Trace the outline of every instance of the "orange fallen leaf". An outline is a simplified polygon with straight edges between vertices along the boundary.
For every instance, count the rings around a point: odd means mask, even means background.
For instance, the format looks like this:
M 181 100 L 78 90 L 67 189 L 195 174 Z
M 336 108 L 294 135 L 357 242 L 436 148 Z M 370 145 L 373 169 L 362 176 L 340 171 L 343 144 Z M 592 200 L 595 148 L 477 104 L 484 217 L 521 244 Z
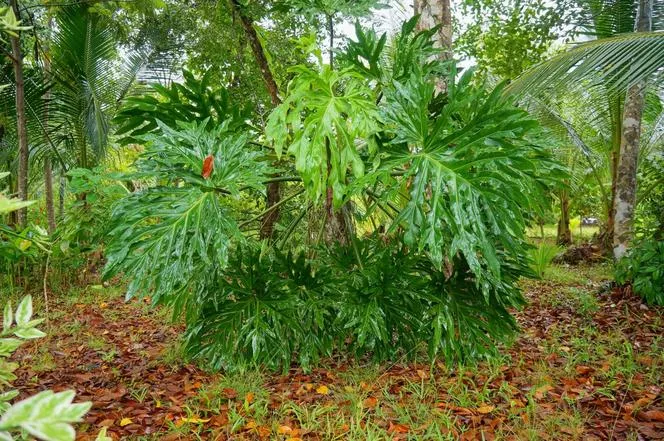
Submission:
M 664 422 L 664 411 L 658 410 L 652 410 L 644 412 L 644 414 L 649 420 L 653 421 Z
M 122 427 L 129 425 L 133 423 L 133 420 L 130 418 L 122 418 L 119 424 Z
M 594 369 L 588 366 L 580 365 L 578 366 L 576 366 L 575 370 L 578 375 L 586 375 L 592 371 Z
M 373 397 L 369 397 L 365 399 L 363 403 L 364 405 L 364 407 L 371 408 L 372 408 L 376 407 L 378 402 L 377 398 Z
M 254 429 L 257 427 L 257 423 L 253 420 L 250 420 L 244 427 L 245 430 L 249 430 Z
M 652 399 L 648 397 L 644 397 L 639 399 L 633 404 L 634 409 L 635 408 L 641 408 L 646 406 L 652 402 Z
M 259 426 L 258 425 L 257 430 L 259 437 L 263 438 L 267 437 L 271 434 L 271 430 L 268 427 L 264 426 Z
M 279 434 L 288 434 L 292 432 L 292 428 L 288 426 L 282 425 L 278 427 L 277 432 Z
M 254 399 L 254 395 L 253 392 L 248 392 L 245 397 L 245 400 L 247 404 L 251 404 L 252 403 Z
M 197 417 L 193 417 L 189 418 L 184 417 L 179 420 L 183 423 L 187 423 L 198 424 L 205 423 L 210 421 L 210 418 L 205 419 Z
M 324 385 L 322 385 L 315 389 L 318 394 L 327 395 L 331 392 L 330 391 L 328 387 Z
M 408 433 L 410 430 L 409 426 L 401 424 L 394 424 L 390 422 L 390 424 L 388 428 L 388 432 L 397 433 Z
M 535 390 L 534 397 L 537 399 L 541 399 L 548 394 L 549 391 L 553 389 L 554 388 L 550 385 L 546 384 L 546 385 L 541 386 Z
M 230 400 L 230 399 L 234 399 L 237 398 L 238 393 L 237 392 L 235 389 L 229 388 L 224 388 L 222 391 L 226 398 Z
M 484 405 L 477 408 L 477 412 L 481 414 L 487 414 L 492 412 L 495 408 L 495 406 L 491 405 Z

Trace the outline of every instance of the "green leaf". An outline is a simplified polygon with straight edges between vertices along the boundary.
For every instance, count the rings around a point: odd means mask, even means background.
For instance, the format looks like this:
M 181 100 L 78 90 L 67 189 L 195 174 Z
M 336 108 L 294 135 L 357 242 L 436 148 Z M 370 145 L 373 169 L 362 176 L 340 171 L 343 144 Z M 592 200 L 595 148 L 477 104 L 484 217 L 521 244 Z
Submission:
M 3 319 L 3 333 L 7 334 L 7 333 L 11 327 L 13 322 L 13 314 L 11 301 L 8 301 L 5 306 L 4 310 Z
M 33 328 L 19 328 L 14 331 L 14 335 L 24 339 L 35 339 L 45 337 L 46 335 L 45 333 L 37 329 Z
M 534 66 L 522 74 L 507 87 L 506 92 L 518 94 L 527 93 L 534 95 L 552 90 L 560 92 L 580 87 L 587 88 L 592 85 L 603 84 L 612 95 L 624 92 L 630 85 L 640 82 L 652 82 L 656 84 L 661 75 L 658 73 L 664 64 L 664 32 L 641 32 L 625 34 L 574 45 L 572 48 Z
M 0 394 L 0 402 L 5 402 L 11 400 L 20 394 L 18 390 L 9 390 L 11 391 L 7 391 Z
M 48 390 L 14 404 L 0 419 L 0 430 L 24 429 L 32 435 L 47 441 L 67 441 L 74 440 L 76 434 L 70 424 L 81 421 L 83 417 L 91 407 L 92 403 L 83 403 L 73 404 L 72 401 L 75 395 L 73 391 L 67 391 L 56 393 Z
M 132 194 L 117 204 L 111 220 L 113 225 L 107 250 L 108 260 L 103 275 L 107 278 L 114 274 L 123 273 L 130 278 L 127 295 L 151 295 L 154 302 L 166 302 L 175 306 L 176 311 L 183 311 L 185 306 L 204 290 L 208 279 L 214 276 L 225 267 L 230 251 L 235 244 L 242 241 L 242 235 L 229 207 L 244 192 L 264 191 L 264 181 L 273 171 L 262 152 L 249 147 L 247 133 L 235 133 L 227 123 L 210 131 L 204 123 L 182 124 L 178 131 L 162 125 L 161 129 L 167 136 L 147 135 L 149 143 L 144 153 L 135 164 L 139 174 L 156 180 L 160 184 Z M 207 179 L 202 176 L 203 163 L 208 154 L 213 156 L 213 172 Z
M 98 435 L 95 439 L 95 441 L 113 441 L 111 437 L 107 436 L 107 427 L 103 427 L 98 434 Z
M 336 207 L 341 205 L 345 197 L 349 170 L 354 178 L 364 175 L 364 165 L 359 152 L 367 146 L 369 139 L 377 130 L 377 111 L 373 92 L 368 86 L 365 79 L 352 70 L 334 71 L 325 66 L 318 72 L 306 66 L 297 66 L 291 69 L 296 75 L 290 85 L 287 97 L 270 115 L 266 128 L 266 137 L 273 143 L 278 156 L 285 150 L 294 157 L 295 167 L 302 177 L 307 192 L 316 202 L 322 199 L 329 189 L 333 189 L 333 200 Z
M 17 326 L 21 327 L 26 325 L 30 320 L 32 316 L 33 312 L 32 307 L 32 299 L 30 295 L 26 295 L 19 304 L 16 310 L 15 317 Z
M 21 340 L 12 338 L 2 338 L 0 341 L 0 356 L 5 357 L 10 355 L 23 343 Z
M 24 423 L 21 427 L 33 436 L 39 439 L 49 441 L 73 441 L 75 438 L 75 430 L 70 424 L 62 423 L 44 422 L 46 423 Z

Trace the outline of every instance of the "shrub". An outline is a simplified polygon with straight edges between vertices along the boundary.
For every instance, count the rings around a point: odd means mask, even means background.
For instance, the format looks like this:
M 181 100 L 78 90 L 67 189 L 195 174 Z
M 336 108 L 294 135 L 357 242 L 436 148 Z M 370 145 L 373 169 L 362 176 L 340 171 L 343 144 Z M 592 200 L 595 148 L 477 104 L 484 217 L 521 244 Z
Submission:
M 77 198 L 69 209 L 65 218 L 59 227 L 58 234 L 60 241 L 58 248 L 65 254 L 70 248 L 75 248 L 79 251 L 84 252 L 96 247 L 102 242 L 108 231 L 111 212 L 113 204 L 128 194 L 128 190 L 121 184 L 112 179 L 108 173 L 104 173 L 100 167 L 94 169 L 78 168 L 69 171 L 71 193 Z
M 631 283 L 633 291 L 642 297 L 648 303 L 656 305 L 664 305 L 664 241 L 648 240 L 640 240 L 630 251 L 628 255 L 619 260 L 616 266 L 616 281 L 622 284 L 627 283 Z
M 41 261 L 49 245 L 46 231 L 37 226 L 31 225 L 21 231 L 18 231 L 0 221 L 0 274 L 6 274 L 10 285 L 14 282 L 14 277 L 18 264 L 25 261 L 32 262 Z M 5 196 L 5 191 L 0 188 L 0 216 L 7 214 L 13 211 L 33 204 L 33 201 L 23 201 L 13 198 L 9 198 Z M 0 181 L 10 174 L 5 172 L 0 172 Z
M 186 334 L 187 349 L 194 357 L 204 359 L 216 368 L 235 369 L 254 364 L 287 370 L 294 359 L 306 369 L 323 357 L 332 355 L 335 350 L 380 361 L 397 357 L 412 358 L 428 345 L 429 354 L 433 359 L 439 355 L 455 360 L 493 354 L 492 338 L 505 338 L 517 327 L 506 308 L 521 306 L 522 299 L 518 291 L 508 288 L 501 298 L 506 304 L 493 297 L 487 306 L 477 286 L 467 278 L 463 267 L 448 276 L 434 268 L 426 256 L 408 251 L 405 247 L 385 244 L 380 238 L 375 236 L 357 241 L 353 250 L 345 247 L 321 248 L 313 261 L 304 256 L 242 248 L 231 255 L 227 270 L 195 301 L 199 305 Z M 505 275 L 506 280 L 518 277 L 517 271 Z
M 129 279 L 128 296 L 150 296 L 154 302 L 169 305 L 187 318 L 187 347 L 193 356 L 211 361 L 214 367 L 231 369 L 255 362 L 273 368 L 287 368 L 294 359 L 306 367 L 337 350 L 382 360 L 411 355 L 427 343 L 430 358 L 441 356 L 451 361 L 484 356 L 495 351 L 495 342 L 507 339 L 517 327 L 508 310 L 523 303 L 516 279 L 531 274 L 524 231 L 529 217 L 546 209 L 545 189 L 562 176 L 548 151 L 533 141 L 538 133 L 538 124 L 504 97 L 502 84 L 491 91 L 475 82 L 471 70 L 458 77 L 455 65 L 430 61 L 436 49 L 430 39 L 431 32 L 414 33 L 416 18 L 405 23 L 392 51 L 382 54 L 385 39 L 358 29 L 363 37 L 349 44 L 348 65 L 336 71 L 327 67 L 296 66 L 285 100 L 268 118 L 265 135 L 251 141 L 252 132 L 234 124 L 232 117 L 211 126 L 208 121 L 156 123 L 160 130 L 139 137 L 146 145 L 132 177 L 145 179 L 151 185 L 125 198 L 114 207 L 105 278 L 123 274 Z M 279 225 L 272 241 L 258 243 L 251 225 L 263 215 L 245 211 L 272 179 L 287 181 L 307 198 L 287 226 Z M 334 245 L 333 228 L 308 232 L 308 243 L 295 243 L 290 233 L 313 208 L 350 232 L 342 245 Z M 361 203 L 363 215 L 377 235 L 359 239 L 352 234 L 355 207 Z M 435 79 L 445 74 L 448 87 L 446 94 L 436 94 Z M 265 141 L 272 144 L 280 162 L 264 153 Z M 319 247 L 316 237 L 325 237 L 329 243 Z

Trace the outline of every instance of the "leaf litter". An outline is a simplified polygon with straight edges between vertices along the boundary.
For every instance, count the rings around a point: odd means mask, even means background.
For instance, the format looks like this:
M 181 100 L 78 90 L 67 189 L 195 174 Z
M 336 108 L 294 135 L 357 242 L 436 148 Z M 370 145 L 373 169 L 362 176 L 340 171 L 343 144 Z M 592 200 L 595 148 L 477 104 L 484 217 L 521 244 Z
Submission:
M 17 355 L 21 364 L 16 383 L 22 398 L 45 389 L 75 389 L 78 401 L 92 400 L 94 406 L 78 429 L 78 440 L 94 440 L 103 427 L 111 439 L 130 439 L 145 435 L 151 439 L 278 440 L 324 440 L 330 435 L 323 424 L 312 429 L 301 417 L 283 408 L 331 409 L 341 420 L 333 429 L 338 440 L 347 432 L 376 428 L 391 439 L 416 439 L 429 431 L 436 417 L 443 416 L 453 424 L 439 431 L 450 439 L 477 440 L 538 438 L 543 439 L 624 440 L 664 440 L 664 346 L 662 328 L 663 308 L 646 307 L 627 289 L 618 288 L 597 298 L 597 310 L 584 315 L 572 304 L 554 301 L 567 286 L 550 282 L 528 282 L 525 289 L 530 305 L 515 314 L 523 332 L 511 347 L 504 349 L 505 363 L 489 368 L 484 362 L 475 367 L 455 368 L 442 364 L 398 363 L 378 368 L 378 374 L 365 381 L 348 381 L 359 370 L 346 360 L 330 360 L 325 367 L 306 373 L 294 366 L 287 374 L 264 374 L 262 391 L 239 391 L 232 387 L 211 388 L 224 377 L 178 361 L 167 361 L 165 354 L 175 345 L 183 327 L 161 319 L 137 300 L 125 303 L 120 296 L 95 304 L 70 304 L 60 300 L 54 309 L 63 311 L 55 332 L 50 331 L 47 341 L 25 346 Z M 618 355 L 605 348 L 605 357 L 593 357 L 594 341 L 586 341 L 587 350 L 578 349 L 585 341 L 574 331 L 591 325 L 599 335 L 615 335 L 631 359 L 622 366 Z M 36 370 L 34 362 L 44 350 L 53 355 L 54 366 Z M 400 411 L 417 405 L 426 409 L 424 416 L 404 418 Z M 474 402 L 462 402 L 455 392 L 462 385 Z M 202 405 L 211 390 L 217 395 L 214 408 Z M 265 406 L 268 415 L 257 415 L 255 406 Z M 581 422 L 566 424 L 568 415 L 576 415 Z M 353 421 L 356 408 L 361 409 L 362 421 Z M 416 386 L 428 389 L 429 393 L 419 397 Z M 352 395 L 362 398 L 353 403 Z

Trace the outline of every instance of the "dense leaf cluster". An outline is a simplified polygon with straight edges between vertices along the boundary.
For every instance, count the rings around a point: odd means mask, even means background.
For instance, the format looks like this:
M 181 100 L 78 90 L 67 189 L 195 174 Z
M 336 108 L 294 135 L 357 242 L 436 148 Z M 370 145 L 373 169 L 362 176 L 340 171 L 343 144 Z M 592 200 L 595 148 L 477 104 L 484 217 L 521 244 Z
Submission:
M 621 259 L 616 266 L 616 280 L 620 283 L 630 283 L 634 292 L 643 297 L 646 302 L 656 305 L 664 305 L 664 241 L 658 241 L 650 239 L 644 239 L 634 246 L 629 255 Z
M 356 242 L 354 250 L 344 247 L 323 248 L 313 261 L 304 255 L 244 248 L 231 255 L 227 271 L 197 301 L 199 305 L 193 325 L 187 331 L 188 350 L 194 357 L 209 360 L 215 368 L 229 369 L 249 366 L 256 363 L 270 367 L 287 369 L 293 359 L 306 368 L 325 357 L 341 352 L 361 357 L 369 355 L 377 360 L 414 357 L 427 348 L 431 358 L 441 355 L 449 359 L 474 358 L 493 353 L 492 338 L 507 338 L 517 326 L 506 308 L 521 306 L 521 297 L 493 299 L 487 304 L 473 281 L 468 279 L 464 270 L 450 276 L 432 266 L 424 255 L 410 252 L 404 244 L 386 242 L 382 236 L 375 235 Z M 505 273 L 505 284 L 513 283 L 524 272 L 515 265 Z

